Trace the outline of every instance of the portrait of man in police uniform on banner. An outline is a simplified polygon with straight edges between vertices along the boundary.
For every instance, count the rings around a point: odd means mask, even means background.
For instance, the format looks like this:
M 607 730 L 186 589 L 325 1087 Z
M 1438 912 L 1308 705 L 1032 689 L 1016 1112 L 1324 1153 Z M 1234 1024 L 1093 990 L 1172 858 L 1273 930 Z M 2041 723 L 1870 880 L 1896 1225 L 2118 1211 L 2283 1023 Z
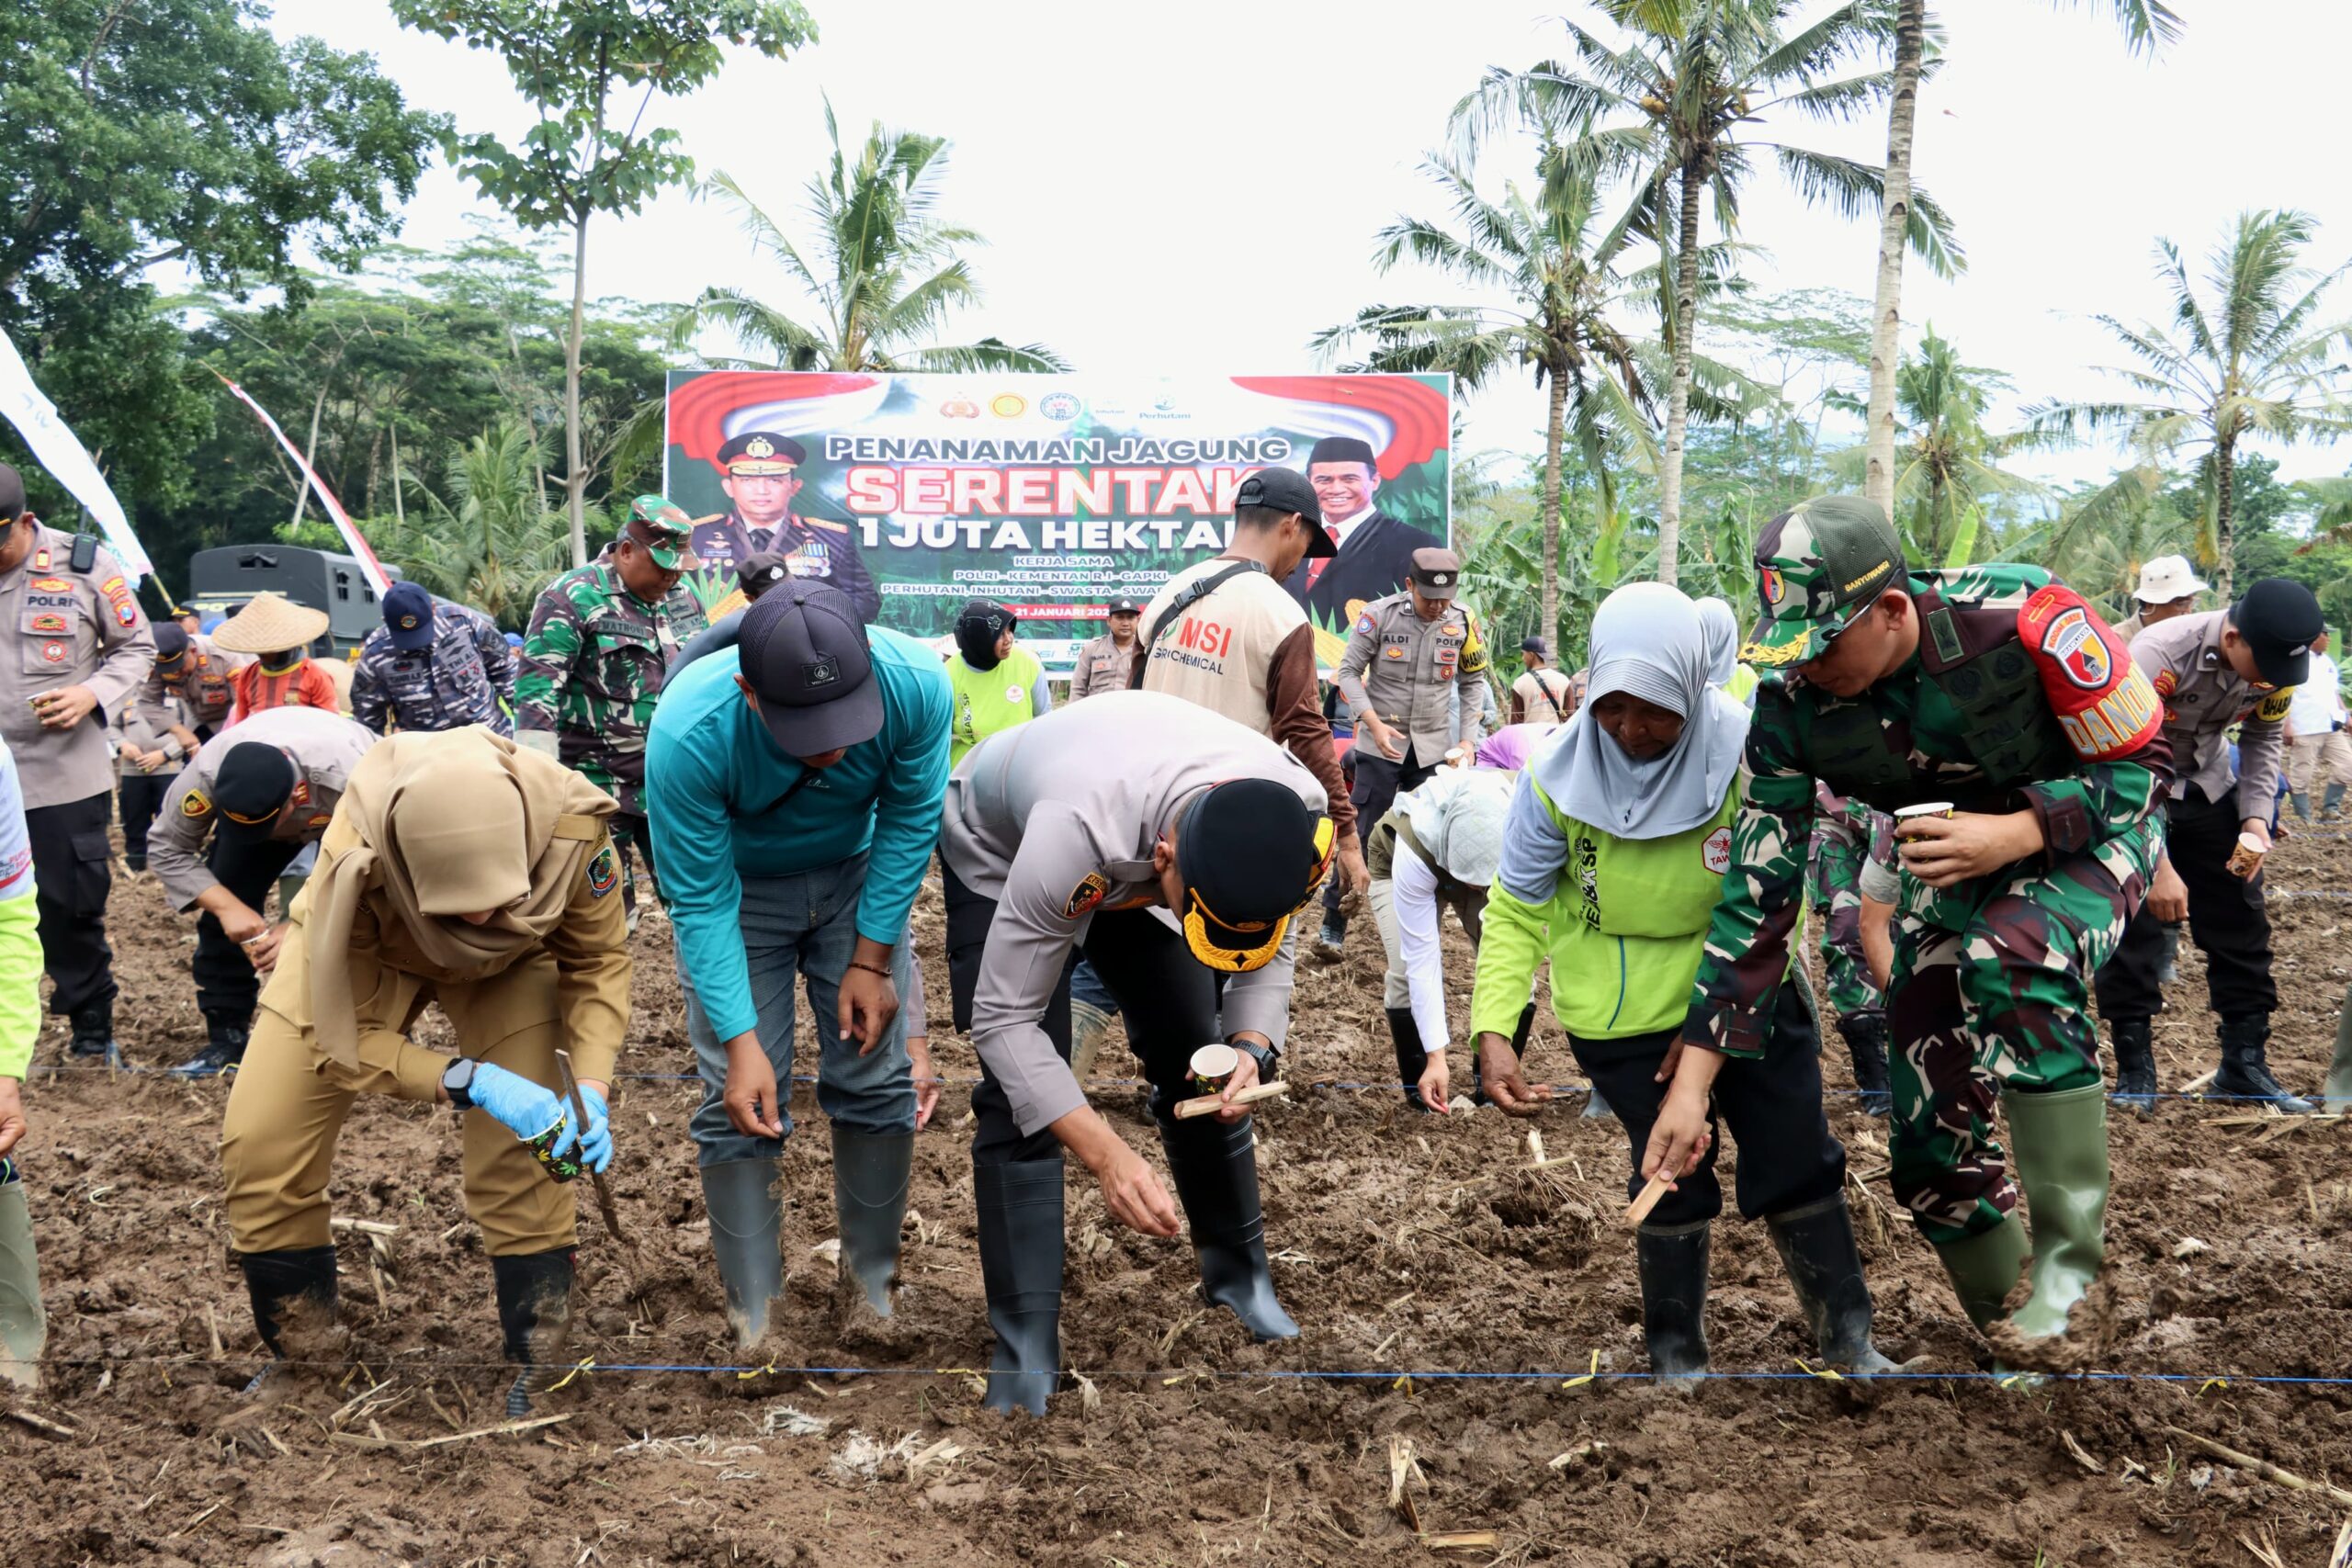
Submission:
M 804 483 L 797 474 L 807 455 L 801 442 L 774 432 L 750 431 L 735 434 L 721 446 L 715 460 L 731 506 L 729 512 L 695 520 L 690 547 L 702 565 L 688 580 L 711 619 L 744 606 L 736 570 L 749 557 L 764 551 L 782 556 L 791 575 L 826 583 L 848 594 L 864 620 L 871 625 L 879 615 L 880 594 L 848 523 L 797 515 L 793 505 Z

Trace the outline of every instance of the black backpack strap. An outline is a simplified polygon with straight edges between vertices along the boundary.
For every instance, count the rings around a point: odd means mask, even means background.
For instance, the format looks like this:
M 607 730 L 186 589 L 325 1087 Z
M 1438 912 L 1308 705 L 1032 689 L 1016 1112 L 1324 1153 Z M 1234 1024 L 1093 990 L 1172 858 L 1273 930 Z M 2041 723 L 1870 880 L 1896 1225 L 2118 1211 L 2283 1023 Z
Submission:
M 1225 569 L 1193 582 L 1178 592 L 1168 607 L 1155 619 L 1143 639 L 1143 647 L 1148 649 L 1156 644 L 1162 630 L 1191 606 L 1208 595 L 1224 583 L 1238 576 L 1252 572 L 1263 572 L 1266 569 L 1257 561 L 1238 561 L 1229 564 Z
M 1558 721 L 1562 723 L 1567 722 L 1569 716 L 1562 707 L 1558 696 L 1552 692 L 1548 684 L 1542 680 L 1539 673 L 1537 680 L 1539 690 L 1544 695 L 1547 703 L 1553 707 Z

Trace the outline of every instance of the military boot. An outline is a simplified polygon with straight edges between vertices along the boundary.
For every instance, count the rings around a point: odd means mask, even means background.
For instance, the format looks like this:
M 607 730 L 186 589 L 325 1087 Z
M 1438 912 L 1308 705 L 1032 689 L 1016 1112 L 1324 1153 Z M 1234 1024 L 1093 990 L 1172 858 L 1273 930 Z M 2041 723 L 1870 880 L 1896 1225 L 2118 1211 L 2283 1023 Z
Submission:
M 752 1158 L 704 1166 L 701 1175 L 715 1259 L 718 1268 L 729 1320 L 735 1332 L 739 1350 L 749 1351 L 766 1333 L 771 1305 L 784 1289 L 780 1249 L 781 1201 L 775 1190 L 781 1161 Z
M 901 1228 L 908 1203 L 914 1134 L 872 1134 L 832 1123 L 834 1187 L 841 1241 L 840 1269 L 859 1283 L 876 1315 L 891 1316 L 891 1289 L 897 1278 Z
M 2031 1225 L 2031 1294 L 2010 1318 L 2018 1331 L 2030 1338 L 2064 1336 L 2070 1309 L 2092 1288 L 2103 1261 L 2104 1223 L 2109 1183 L 2104 1084 L 2052 1093 L 2005 1091 L 2002 1096 L 2019 1185 L 2023 1191 Z
M 2268 1103 L 2283 1112 L 2296 1115 L 2313 1110 L 2312 1102 L 2290 1093 L 2272 1075 L 2267 1065 L 2267 1044 L 2270 1023 L 2267 1014 L 2245 1014 L 2222 1019 L 2219 1030 L 2222 1062 L 2211 1086 L 2214 1094 Z
M 1081 998 L 1074 997 L 1070 999 L 1071 1040 L 1070 1066 L 1074 1076 L 1083 1084 L 1091 1078 L 1099 1050 L 1109 1031 L 1114 1015 Z
M 1891 1114 L 1892 1103 L 1888 1055 L 1888 1029 L 1883 1013 L 1857 1013 L 1840 1021 L 1839 1028 L 1848 1044 L 1861 1108 L 1866 1115 L 1882 1118 Z
M 492 1258 L 504 1359 L 521 1368 L 507 1393 L 508 1418 L 516 1419 L 531 1415 L 534 1399 L 559 1380 L 568 1365 L 567 1351 L 571 1324 L 575 1249 L 568 1247 L 537 1254 Z
M 70 1015 L 71 1037 L 68 1049 L 71 1058 L 78 1065 L 103 1065 L 108 1067 L 121 1067 L 125 1062 L 113 1031 L 113 999 L 109 998 L 77 1010 Z
M 0 1383 L 29 1391 L 39 1388 L 41 1359 L 46 1345 L 46 1318 L 40 1293 L 39 1269 L 27 1197 L 11 1161 L 0 1157 Z
M 1255 1158 L 1252 1118 L 1228 1124 L 1207 1116 L 1186 1121 L 1162 1120 L 1159 1125 L 1172 1179 L 1188 1220 L 1206 1300 L 1230 1308 L 1260 1342 L 1297 1337 L 1299 1329 L 1276 1299 L 1263 1237 L 1263 1223 Z
M 1065 1238 L 1065 1163 L 1059 1155 L 1046 1159 L 998 1164 L 975 1164 L 974 1176 L 978 1244 L 988 1315 L 995 1341 L 984 1404 L 990 1409 L 1043 1416 L 1059 1377 L 1061 1350 L 1058 1323 L 1062 1298 Z
M 1644 1334 L 1652 1371 L 1663 1380 L 1690 1379 L 1707 1372 L 1709 1362 L 1704 1329 L 1704 1310 L 1708 1292 L 1711 1222 L 1704 1220 L 1679 1225 L 1640 1225 L 1636 1235 L 1638 1275 L 1643 1300 Z
M 1846 1198 L 1842 1190 L 1812 1204 L 1768 1217 L 1767 1224 L 1821 1358 L 1831 1366 L 1865 1375 L 1895 1371 L 1895 1365 L 1878 1352 L 1871 1339 L 1872 1303 L 1864 1278 Z
M 2109 1025 L 2117 1067 L 2114 1095 L 2117 1100 L 2143 1117 L 2152 1114 L 2159 1085 L 2153 1055 L 2153 1021 L 2151 1018 L 2114 1018 Z
M 191 1079 L 234 1072 L 241 1064 L 248 1041 L 248 1021 L 226 1013 L 205 1013 L 208 1030 L 208 1043 L 186 1063 L 170 1070 L 172 1075 Z
M 1425 1111 L 1433 1109 L 1424 1103 L 1418 1086 L 1419 1078 L 1428 1066 L 1428 1055 L 1422 1044 L 1418 1024 L 1409 1008 L 1387 1008 L 1385 1012 L 1406 1101 L 1411 1106 Z

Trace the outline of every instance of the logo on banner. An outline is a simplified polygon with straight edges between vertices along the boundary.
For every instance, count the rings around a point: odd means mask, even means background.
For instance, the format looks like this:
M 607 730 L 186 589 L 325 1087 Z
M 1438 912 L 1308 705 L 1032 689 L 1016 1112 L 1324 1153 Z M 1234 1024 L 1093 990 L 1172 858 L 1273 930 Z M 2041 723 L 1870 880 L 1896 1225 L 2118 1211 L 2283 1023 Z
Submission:
M 1059 422 L 1074 421 L 1080 412 L 1081 405 L 1076 397 L 1066 392 L 1048 393 L 1039 400 L 1038 411 L 1046 418 Z
M 938 411 L 943 418 L 979 418 L 978 407 L 967 399 L 956 398 L 941 402 Z
M 1009 392 L 997 395 L 989 403 L 989 412 L 998 417 L 1007 419 L 1018 418 L 1026 412 L 1028 405 L 1026 400 L 1018 394 Z

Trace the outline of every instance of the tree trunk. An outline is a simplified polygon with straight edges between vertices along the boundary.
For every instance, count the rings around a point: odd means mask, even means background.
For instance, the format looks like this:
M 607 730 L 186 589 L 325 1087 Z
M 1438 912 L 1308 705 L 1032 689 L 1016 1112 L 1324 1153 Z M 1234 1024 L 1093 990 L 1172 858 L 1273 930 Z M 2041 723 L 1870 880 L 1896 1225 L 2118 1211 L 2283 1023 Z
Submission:
M 584 491 L 588 477 L 582 468 L 580 389 L 584 313 L 585 245 L 589 213 L 583 207 L 574 220 L 575 254 L 574 282 L 566 351 L 566 487 L 572 564 L 575 569 L 587 563 L 584 524 Z
M 390 447 L 392 476 L 392 497 L 396 528 L 404 531 L 404 512 L 402 495 L 403 481 L 397 432 L 396 420 L 390 425 Z
M 1926 17 L 1926 0 L 1900 0 L 1896 22 L 1895 57 L 1870 359 L 1864 494 L 1892 515 L 1894 502 L 1896 379 L 1899 358 L 1900 299 L 1910 210 L 1912 147 Z
M 1542 633 L 1556 663 L 1562 643 L 1559 616 L 1559 565 L 1561 551 L 1561 455 L 1565 437 L 1566 380 L 1555 367 L 1550 374 L 1548 419 L 1542 498 L 1543 549 L 1541 589 Z
M 2214 451 L 2214 479 L 2216 502 L 2214 584 L 2220 606 L 2226 607 L 2233 603 L 2233 522 L 2234 437 L 2218 437 Z
M 1668 407 L 1662 467 L 1659 478 L 1660 502 L 1657 580 L 1670 585 L 1678 581 L 1683 461 L 1690 398 L 1700 259 L 1698 253 L 1699 205 L 1705 180 L 1695 163 L 1682 171 L 1675 295 L 1676 302 Z
M 288 529 L 298 528 L 303 517 L 311 487 L 311 475 L 315 472 L 317 446 L 321 431 L 321 424 L 330 382 L 324 382 L 315 401 L 304 455 L 305 471 L 300 477 Z

